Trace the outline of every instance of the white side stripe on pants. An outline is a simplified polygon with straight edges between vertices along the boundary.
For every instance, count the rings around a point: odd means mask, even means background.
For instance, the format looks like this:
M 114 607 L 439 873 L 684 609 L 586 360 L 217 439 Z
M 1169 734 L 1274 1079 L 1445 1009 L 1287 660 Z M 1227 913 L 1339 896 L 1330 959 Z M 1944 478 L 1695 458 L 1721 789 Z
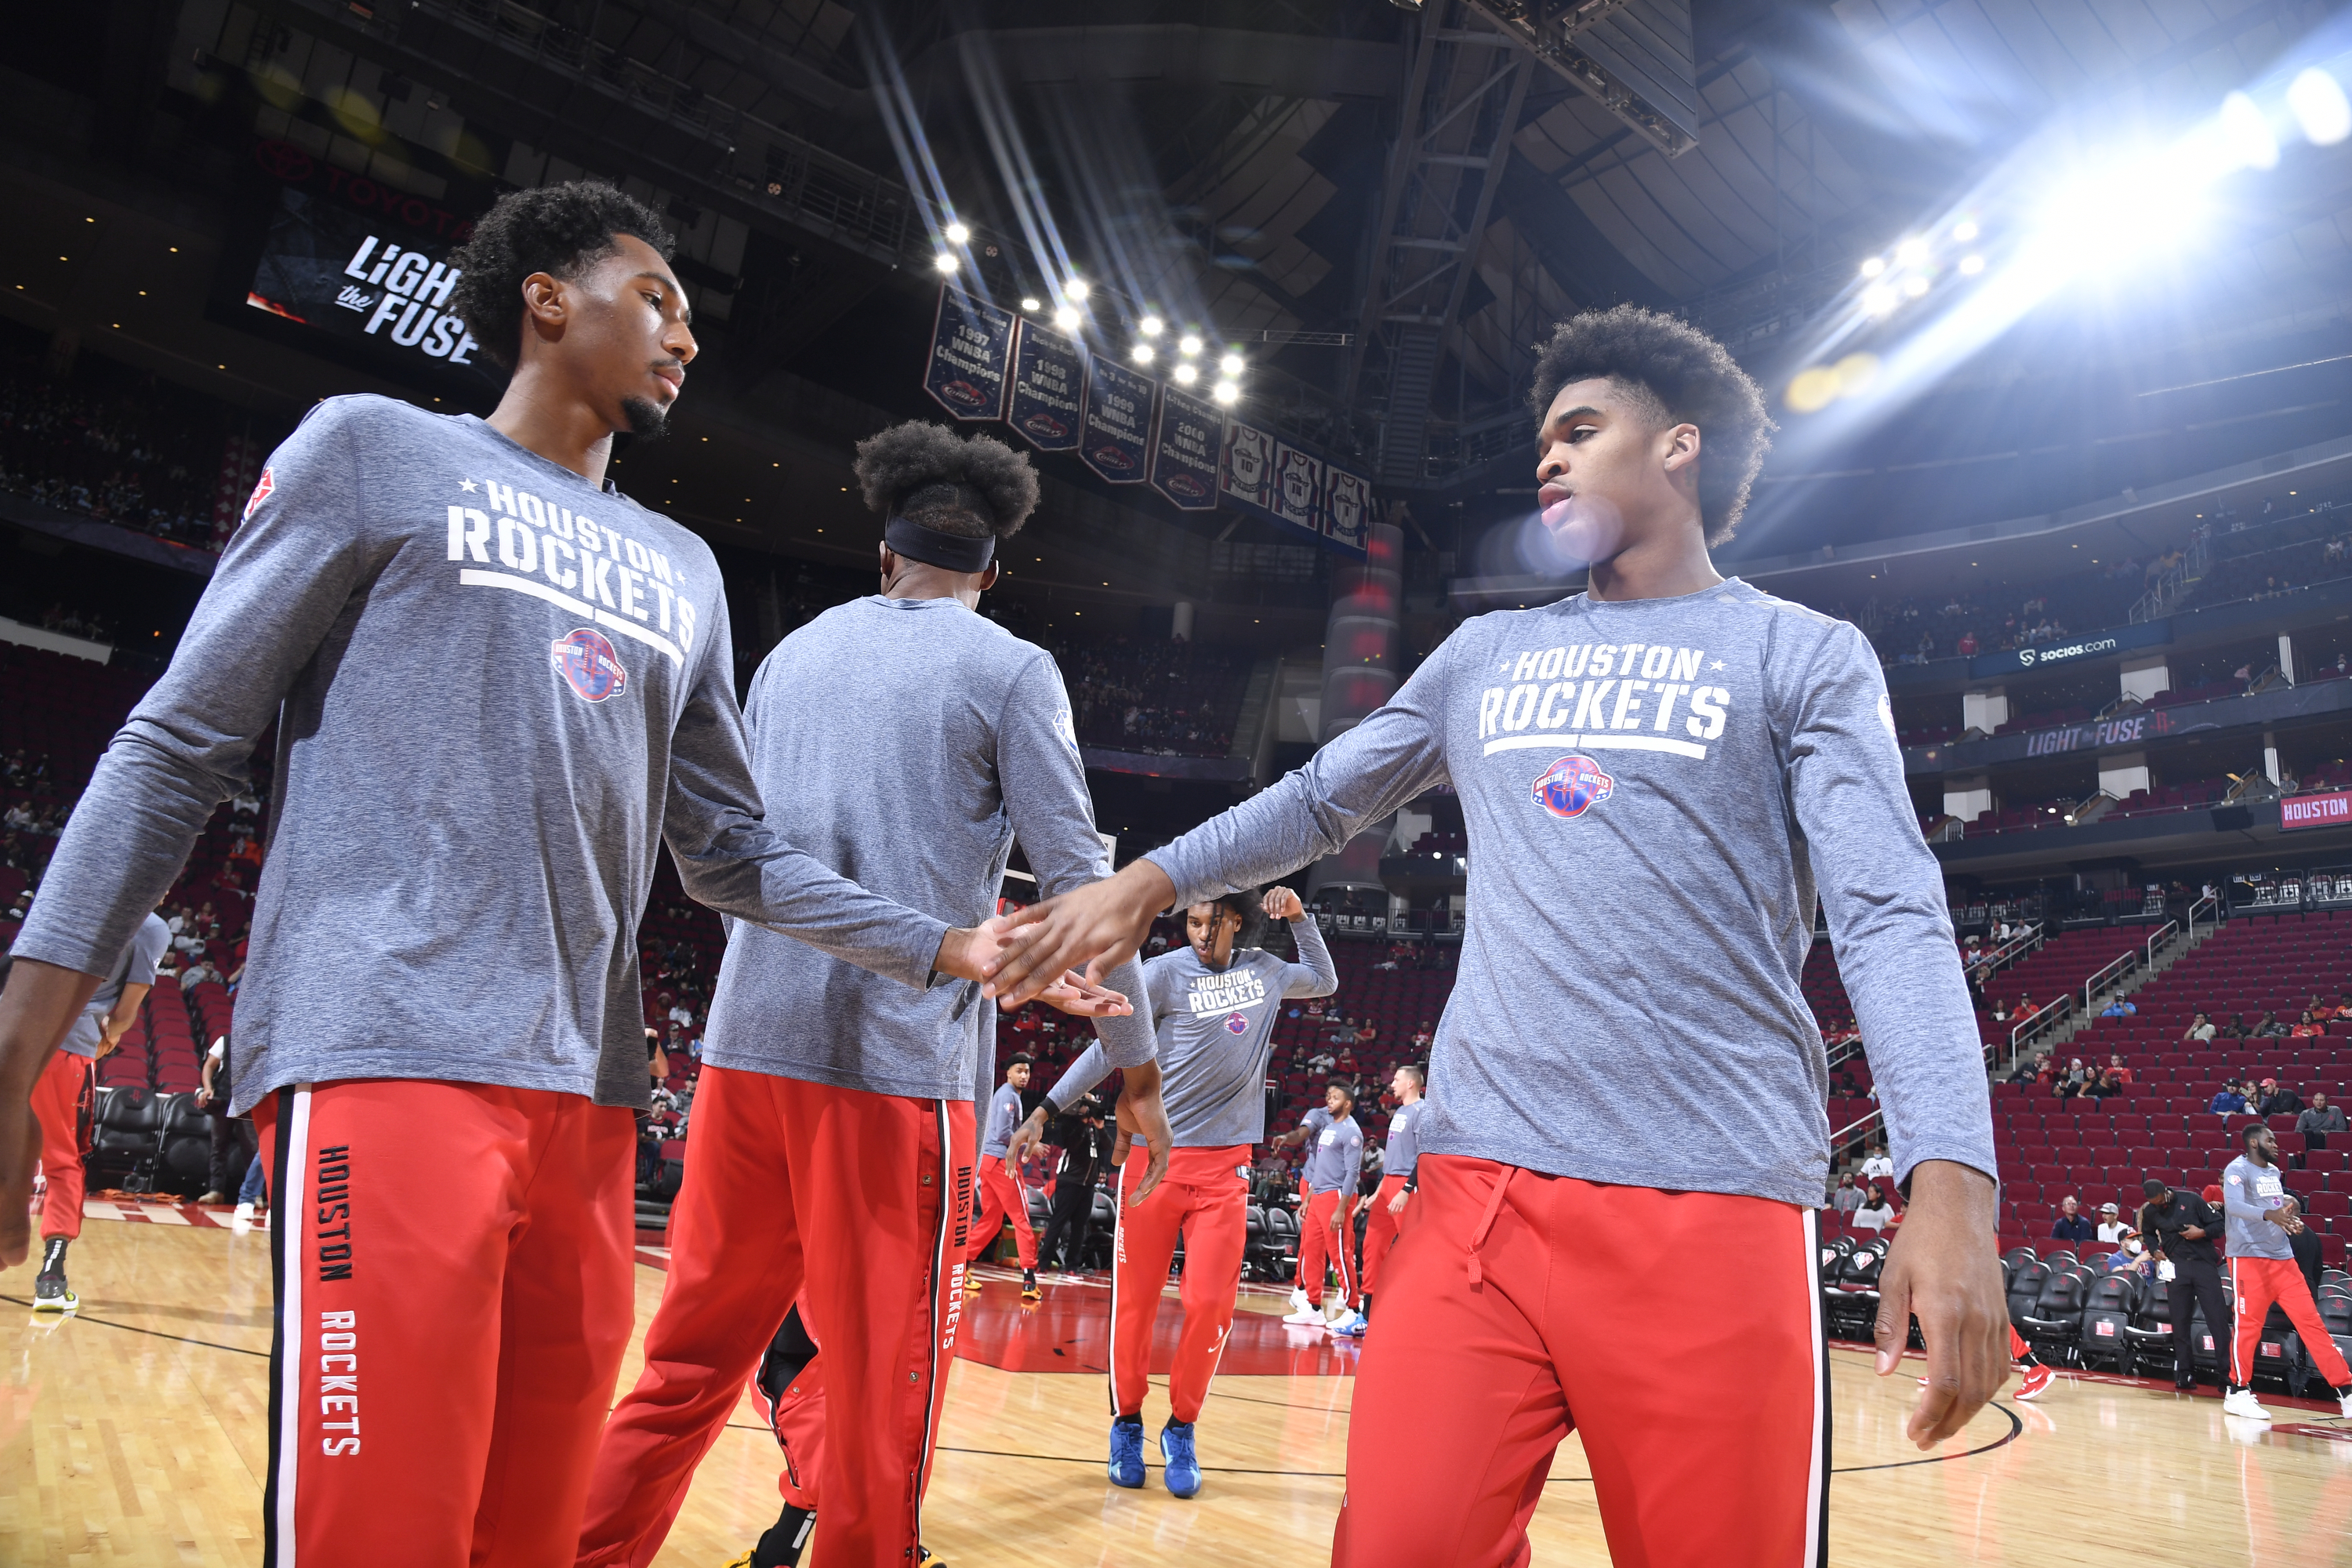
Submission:
M 1823 1568 L 1827 1562 L 1825 1531 L 1830 1439 L 1829 1373 L 1822 1311 L 1818 1210 L 1803 1209 L 1800 1234 L 1805 1252 L 1802 1276 L 1811 1307 L 1811 1341 L 1814 1361 L 1814 1402 L 1811 1457 L 1809 1471 L 1805 1543 L 1801 1562 L 1804 1568 Z
M 309 1228 L 308 1160 L 312 1085 L 306 1083 L 294 1086 L 288 1109 L 287 1155 L 279 1173 L 281 1191 L 275 1193 L 270 1226 L 278 1237 L 283 1259 L 279 1321 L 282 1352 L 278 1369 L 278 1422 L 275 1449 L 275 1568 L 298 1568 L 296 1511 L 302 1417 L 306 1405 L 301 1372 L 309 1339 L 304 1309 L 305 1240 Z

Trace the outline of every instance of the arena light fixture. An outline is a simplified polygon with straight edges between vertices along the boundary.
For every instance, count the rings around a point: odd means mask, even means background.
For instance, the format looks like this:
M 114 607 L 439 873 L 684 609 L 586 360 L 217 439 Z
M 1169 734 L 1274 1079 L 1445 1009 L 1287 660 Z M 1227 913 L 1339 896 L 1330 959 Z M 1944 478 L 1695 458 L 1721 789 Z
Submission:
M 1860 301 L 1864 312 L 1873 316 L 1883 317 L 1891 314 L 1899 303 L 1899 296 L 1895 289 L 1883 283 L 1864 290 Z
M 1082 318 L 1080 312 L 1074 306 L 1063 305 L 1055 310 L 1053 317 L 1055 325 L 1066 331 L 1075 331 L 1079 325 Z
M 1135 363 L 1146 364 L 1151 363 L 1154 357 L 1154 350 L 1151 344 L 1145 342 L 1139 342 L 1133 345 L 1130 351 L 1130 357 Z
M 2222 144 L 2236 165 L 2266 170 L 2276 166 L 2280 151 L 2267 117 L 2252 98 L 2242 91 L 2233 91 L 2224 98 L 2220 113 L 2219 130 Z
M 1984 270 L 1986 264 L 1984 257 L 1979 254 L 1972 253 L 1962 258 L 1957 265 L 1957 269 L 1964 276 L 1977 276 Z
M 1197 380 L 1199 373 L 1196 366 L 1189 363 L 1179 363 L 1174 368 L 1172 374 L 1174 380 L 1181 384 L 1190 385 Z
M 1238 399 L 1239 390 L 1237 384 L 1230 380 L 1221 380 L 1215 384 L 1213 394 L 1214 401 L 1221 405 L 1231 405 Z
M 1090 296 L 1090 285 L 1082 278 L 1071 278 L 1066 283 L 1064 289 L 1065 296 L 1072 300 L 1084 301 Z
M 1245 363 L 1238 353 L 1227 353 L 1220 359 L 1219 368 L 1222 374 L 1228 378 L 1239 376 L 1245 368 Z
M 951 221 L 946 226 L 943 232 L 946 239 L 951 244 L 959 246 L 966 244 L 971 236 L 967 226 L 959 221 Z
M 1042 309 L 1042 302 L 1036 298 L 1030 296 L 1024 296 L 1020 302 L 1020 309 L 1025 312 L 1034 312 Z
M 1885 272 L 1887 264 L 1882 257 L 1874 256 L 1864 259 L 1860 266 L 1860 275 L 1866 279 L 1875 279 Z
M 935 255 L 933 265 L 936 270 L 942 274 L 952 274 L 958 270 L 959 263 L 957 257 L 951 251 L 942 250 Z
M 1138 322 L 1138 329 L 1142 335 L 1149 338 L 1158 336 L 1164 331 L 1164 325 L 1160 318 L 1152 314 L 1147 314 Z
M 1929 279 L 1922 275 L 1915 274 L 1904 279 L 1903 291 L 1908 298 L 1916 299 L 1923 297 L 1928 292 L 1930 286 Z
M 1895 248 L 1895 258 L 1901 265 L 1916 267 L 1928 258 L 1929 249 L 1927 240 L 1922 237 L 1913 237 L 1902 240 Z
M 1967 244 L 1976 239 L 1981 231 L 1979 225 L 1973 218 L 1965 218 L 1957 223 L 1952 231 L 1952 237 L 1957 243 Z
M 1179 339 L 1179 352 L 1187 356 L 1198 355 L 1202 352 L 1203 345 L 1202 341 L 1198 334 L 1187 332 Z
M 2341 84 L 2328 71 L 2314 66 L 2297 74 L 2286 90 L 2286 102 L 2305 137 L 2315 145 L 2331 145 L 2352 134 L 2352 103 Z

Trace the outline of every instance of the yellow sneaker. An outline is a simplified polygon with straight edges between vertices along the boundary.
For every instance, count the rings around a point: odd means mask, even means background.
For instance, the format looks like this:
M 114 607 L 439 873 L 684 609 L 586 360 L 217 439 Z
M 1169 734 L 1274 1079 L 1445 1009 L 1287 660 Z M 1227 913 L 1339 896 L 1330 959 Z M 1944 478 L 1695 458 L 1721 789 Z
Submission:
M 736 1558 L 725 1564 L 723 1568 L 752 1568 L 754 1554 L 753 1550 L 748 1549 Z

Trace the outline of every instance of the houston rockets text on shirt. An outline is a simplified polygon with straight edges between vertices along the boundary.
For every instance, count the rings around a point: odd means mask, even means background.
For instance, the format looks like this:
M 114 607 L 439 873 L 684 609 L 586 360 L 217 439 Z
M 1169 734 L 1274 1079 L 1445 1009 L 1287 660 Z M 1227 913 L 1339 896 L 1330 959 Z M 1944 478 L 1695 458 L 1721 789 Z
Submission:
M 539 597 L 659 650 L 680 667 L 690 653 L 698 616 L 695 603 L 679 588 L 667 557 L 613 528 L 516 486 L 466 478 L 458 485 L 467 499 L 447 505 L 447 560 L 498 565 L 505 571 L 460 569 L 461 585 L 504 588 Z
M 1525 651 L 1498 660 L 1496 670 L 1504 682 L 1483 689 L 1478 702 L 1478 735 L 1485 753 L 1565 745 L 1662 752 L 1704 759 L 1707 742 L 1721 735 L 1732 699 L 1730 691 L 1702 678 L 1725 668 L 1723 660 L 1709 661 L 1703 648 L 1633 643 L 1585 643 Z
M 1192 979 L 1187 994 L 1188 1010 L 1196 1016 L 1226 1013 L 1255 1006 L 1265 1001 L 1267 994 L 1263 980 L 1254 970 L 1235 966 L 1226 970 L 1198 974 Z

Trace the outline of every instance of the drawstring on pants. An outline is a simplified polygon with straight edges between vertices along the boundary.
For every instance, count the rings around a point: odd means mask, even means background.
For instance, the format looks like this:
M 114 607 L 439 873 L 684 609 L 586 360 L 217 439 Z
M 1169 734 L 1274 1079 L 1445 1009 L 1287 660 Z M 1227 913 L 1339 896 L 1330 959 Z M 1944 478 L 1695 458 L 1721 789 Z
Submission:
M 1473 1288 L 1482 1285 L 1483 1272 L 1478 1252 L 1487 1238 L 1500 1210 L 1507 1185 L 1519 1168 L 1515 1166 L 1505 1165 L 1492 1188 L 1479 1222 L 1473 1234 L 1468 1246 L 1468 1279 Z

